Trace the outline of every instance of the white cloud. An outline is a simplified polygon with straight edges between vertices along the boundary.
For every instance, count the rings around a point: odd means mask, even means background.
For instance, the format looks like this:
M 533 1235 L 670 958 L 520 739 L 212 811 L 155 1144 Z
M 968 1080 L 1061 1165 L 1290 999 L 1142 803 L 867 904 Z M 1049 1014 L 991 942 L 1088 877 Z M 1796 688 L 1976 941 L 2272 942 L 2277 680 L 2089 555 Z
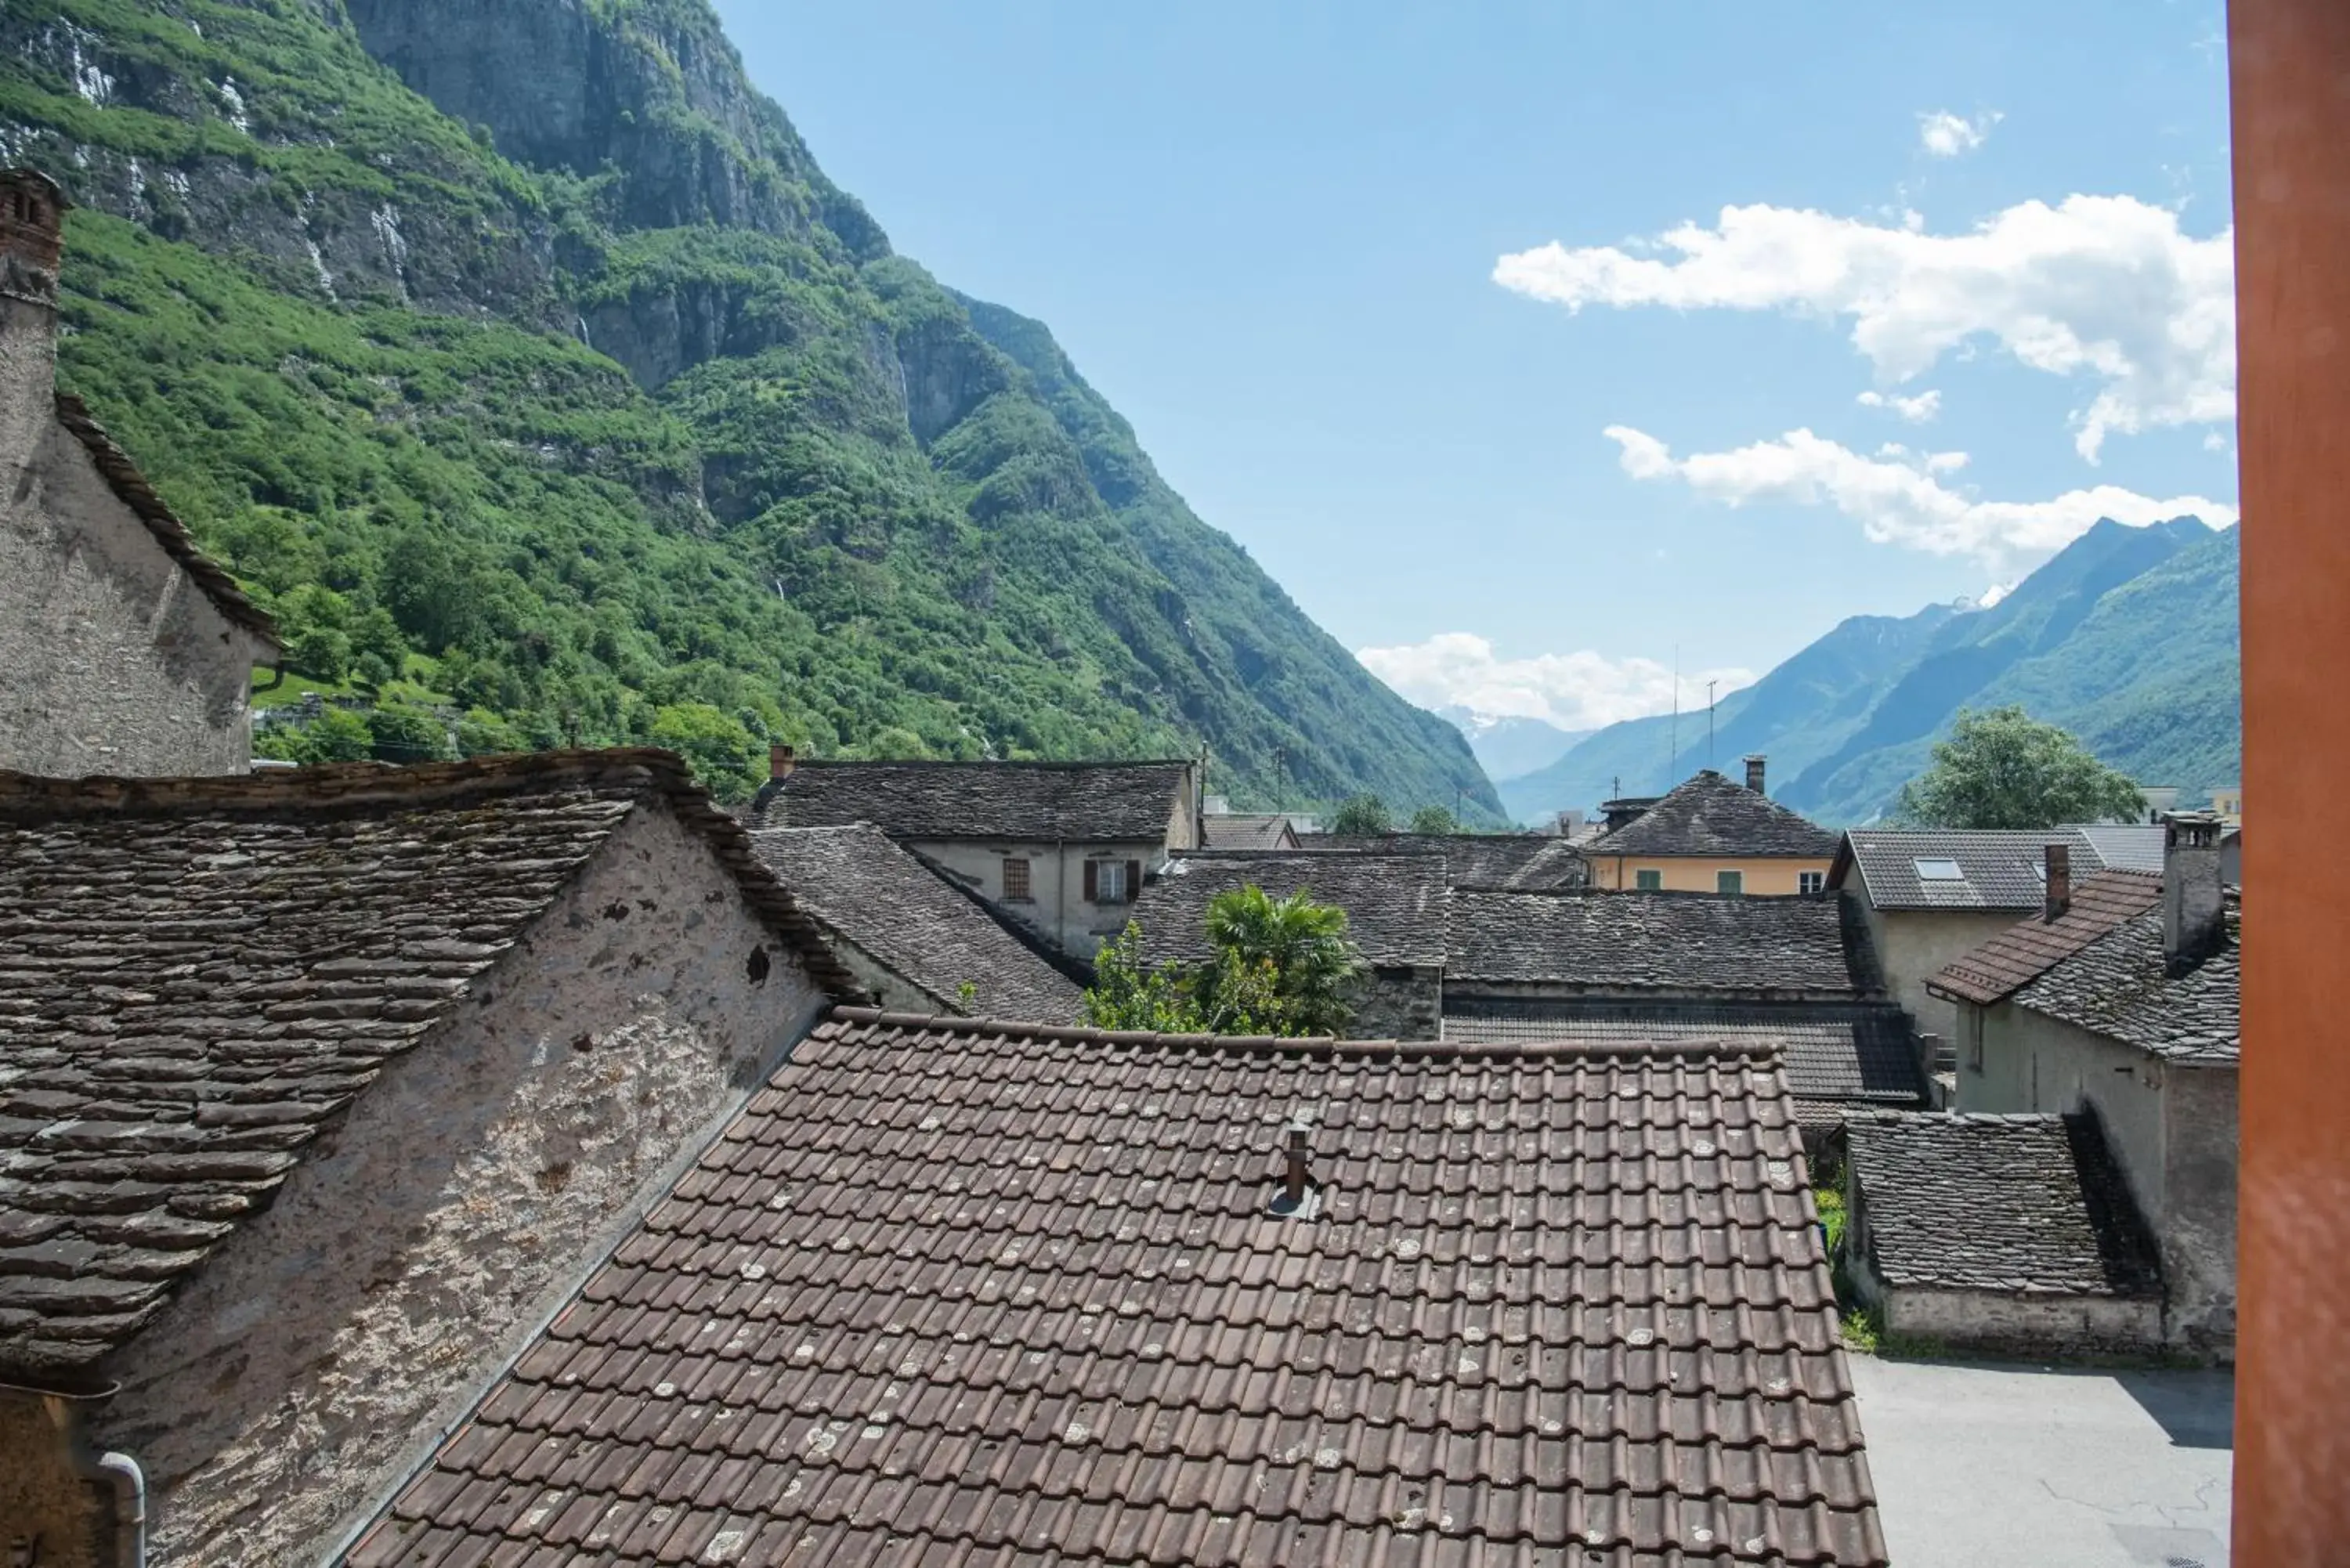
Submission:
M 2054 208 L 2035 200 L 2007 209 L 1968 234 L 1930 234 L 1913 213 L 1898 227 L 1772 205 L 1724 208 L 1712 229 L 1687 223 L 1648 243 L 1570 249 L 1556 243 L 1500 257 L 1492 276 L 1504 287 L 1575 310 L 1589 306 L 1795 311 L 1853 320 L 1852 340 L 1886 383 L 1906 383 L 1986 336 L 2027 367 L 2051 374 L 2092 378 L 2098 390 L 2074 420 L 2078 451 L 2095 462 L 2109 432 L 2224 421 L 2233 417 L 2234 359 L 2232 231 L 2199 240 L 2181 232 L 2177 213 L 2127 197 L 2072 196 Z
M 1358 661 L 1406 699 L 1426 707 L 1460 706 L 1484 716 L 1535 718 L 1567 730 L 1584 730 L 1671 710 L 1675 697 L 1671 668 L 1639 657 L 1614 660 L 1590 650 L 1520 659 L 1500 658 L 1488 639 L 1468 632 L 1446 632 L 1417 644 L 1358 649 Z M 1679 683 L 1684 711 L 1701 710 L 1708 680 L 1715 681 L 1717 698 L 1755 680 L 1754 671 L 1734 668 L 1683 672 Z
M 1969 556 L 1998 568 L 2051 554 L 2080 535 L 2103 516 L 2137 527 L 2189 513 L 2219 526 L 2236 521 L 2234 506 L 2196 495 L 2155 499 L 2110 484 L 2074 491 L 2041 502 L 1984 501 L 1944 484 L 1941 477 L 1965 466 L 1963 452 L 1920 453 L 1891 443 L 1867 457 L 1804 429 L 1731 451 L 1675 458 L 1663 441 L 1635 429 L 1614 425 L 1604 432 L 1619 445 L 1624 472 L 1641 481 L 1679 479 L 1705 498 L 1735 506 L 1752 502 L 1832 506 L 1861 523 L 1866 538 L 1937 554 Z
M 1955 157 L 1981 146 L 1992 127 L 2004 117 L 2000 111 L 1988 111 L 1970 120 L 1945 109 L 1918 114 L 1921 144 L 1929 155 L 1945 158 Z
M 1978 608 L 1986 609 L 1993 607 L 2010 595 L 2018 585 L 2013 581 L 1991 584 L 1975 601 Z
M 1909 423 L 1929 423 L 1939 415 L 1941 399 L 1939 389 L 1928 389 L 1913 396 L 1883 393 L 1874 390 L 1864 390 L 1856 400 L 1862 406 L 1889 410 Z

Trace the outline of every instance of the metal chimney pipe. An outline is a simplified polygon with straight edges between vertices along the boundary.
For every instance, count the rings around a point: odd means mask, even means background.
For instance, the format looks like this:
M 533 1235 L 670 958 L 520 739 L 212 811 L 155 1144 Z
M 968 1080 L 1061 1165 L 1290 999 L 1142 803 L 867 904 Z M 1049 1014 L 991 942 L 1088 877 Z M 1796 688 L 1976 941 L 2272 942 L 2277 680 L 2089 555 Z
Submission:
M 1286 1210 L 1294 1212 L 1304 1201 L 1308 1176 L 1307 1134 L 1305 1127 L 1294 1125 L 1290 1127 L 1285 1155 L 1285 1164 L 1282 1203 Z

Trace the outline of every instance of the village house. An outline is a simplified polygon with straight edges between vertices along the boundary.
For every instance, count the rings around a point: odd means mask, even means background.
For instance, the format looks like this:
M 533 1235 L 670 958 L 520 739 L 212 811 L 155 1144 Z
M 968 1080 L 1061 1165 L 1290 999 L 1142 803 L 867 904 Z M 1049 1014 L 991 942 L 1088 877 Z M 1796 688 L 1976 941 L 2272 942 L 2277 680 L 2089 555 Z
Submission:
M 1725 1044 L 1486 1047 L 1141 1036 L 841 1011 L 831 1015 L 441 1442 L 348 1552 L 352 1568 L 569 1561 L 715 1564 L 1187 1563 L 1772 1563 L 1877 1568 L 1887 1562 L 1794 1111 L 1774 1058 Z
M 833 827 L 869 823 L 1071 957 L 1089 962 L 1102 941 L 1122 930 L 1144 887 L 1174 852 L 1199 848 L 1201 815 L 1194 763 L 855 762 L 799 759 L 789 747 L 775 747 L 770 781 L 757 793 L 751 813 L 754 826 L 764 828 Z
M 1518 893 L 1454 888 L 1448 903 L 1448 954 L 1443 981 L 1443 1038 L 1466 1044 L 1609 1039 L 1729 1040 L 1783 1055 L 1799 1112 L 1817 1142 L 1854 1106 L 1919 1106 L 1925 1095 L 1917 1048 L 1904 1014 L 1888 1002 L 1863 926 L 1845 916 L 1835 901 L 1813 898 L 1731 899 L 1699 894 L 1666 893 L 1629 899 L 1601 892 Z
M 1527 834 L 1394 834 L 1357 836 L 1315 835 L 1299 841 L 1305 849 L 1440 856 L 1445 860 L 1448 882 L 1452 888 L 1521 890 L 1553 890 L 1585 886 L 1589 869 L 1570 841 L 1555 836 Z
M 2050 846 L 2064 849 L 2064 863 L 2076 877 L 2106 867 L 2159 872 L 2162 829 L 2134 826 L 2092 828 L 2063 826 L 2041 831 L 1851 829 L 1842 836 L 1827 884 L 1865 919 L 1894 999 L 1915 1018 L 1918 1030 L 1947 1053 L 1956 1040 L 1956 1015 L 1950 1001 L 1932 993 L 1929 982 L 1944 966 L 2010 929 L 2021 915 L 2042 909 L 2046 893 L 2043 872 Z
M 1218 894 L 1253 885 L 1277 899 L 1300 893 L 1347 911 L 1349 934 L 1366 966 L 1347 991 L 1355 1028 L 1366 1034 L 1424 1041 L 1439 1038 L 1444 1000 L 1448 886 L 1441 856 L 1311 852 L 1189 855 L 1173 857 L 1134 909 L 1146 963 L 1199 964 L 1214 959 L 1205 930 L 1208 906 Z
M 2056 849 L 2051 849 L 2044 910 L 1943 969 L 1932 984 L 1958 1009 L 1959 1106 L 1964 1110 L 2052 1116 L 2094 1112 L 2135 1209 L 2157 1241 L 2163 1294 L 2158 1337 L 2173 1349 L 2223 1357 L 2233 1355 L 2240 1030 L 2239 899 L 2222 882 L 2220 818 L 2193 815 L 2170 820 L 2168 854 L 2161 877 L 2106 870 L 2072 888 Z
M 2162 1343 L 2162 1288 L 2155 1248 L 2116 1164 L 2094 1108 L 2063 1114 L 2012 1115 L 1949 1112 L 1856 1114 L 1846 1121 L 1846 1275 L 1885 1334 L 1981 1353 L 2033 1355 L 2146 1353 Z
M 1217 850 L 1293 851 L 1300 847 L 1299 837 L 1289 816 L 1282 815 L 1240 814 L 1210 810 L 1201 817 L 1201 847 Z
M 880 1006 L 895 1010 L 1074 1024 L 1084 1019 L 1083 988 L 1045 956 L 1069 961 L 1032 936 L 1024 940 L 983 905 L 873 826 L 762 830 L 752 835 L 756 852 L 807 916 L 822 929 L 836 955 Z
M 94 1568 L 131 1561 L 222 1565 L 311 1562 L 380 1500 L 698 1153 L 833 999 L 862 993 L 733 822 L 666 752 L 556 753 L 400 769 L 365 763 L 211 778 L 63 781 L 0 774 L 0 1546 L 43 1568 Z
M 1769 799 L 1765 791 L 1765 758 L 1746 757 L 1746 784 L 1740 787 L 1711 769 L 1701 771 L 1649 805 L 1627 800 L 1607 803 L 1609 831 L 1579 846 L 1594 887 L 1610 890 L 1700 892 L 1729 896 L 1778 896 L 1822 892 L 1836 849 L 1836 836 Z
M 0 768 L 50 776 L 234 774 L 251 765 L 250 694 L 255 666 L 275 666 L 281 655 L 275 626 L 193 543 L 187 531 L 78 400 L 56 389 L 57 286 L 65 194 L 45 175 L 19 168 L 0 172 Z

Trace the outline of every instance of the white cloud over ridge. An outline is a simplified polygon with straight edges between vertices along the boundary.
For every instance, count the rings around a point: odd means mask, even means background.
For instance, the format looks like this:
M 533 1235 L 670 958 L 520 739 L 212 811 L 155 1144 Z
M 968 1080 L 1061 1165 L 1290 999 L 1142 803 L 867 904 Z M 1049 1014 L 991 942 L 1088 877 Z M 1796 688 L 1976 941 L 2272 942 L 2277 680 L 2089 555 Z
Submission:
M 1982 337 L 2043 373 L 2093 379 L 2098 390 L 2074 418 L 2077 451 L 2095 462 L 2108 434 L 2231 420 L 2235 369 L 2232 231 L 2200 239 L 2183 234 L 2176 212 L 2130 198 L 2074 195 L 2054 206 L 2034 200 L 2003 210 L 1968 234 L 1930 234 L 1914 213 L 1899 226 L 1766 204 L 1725 207 L 1711 228 L 1686 223 L 1647 243 L 1574 248 L 1555 243 L 1501 256 L 1491 275 L 1503 287 L 1575 311 L 1586 306 L 1788 311 L 1853 320 L 1852 340 L 1885 383 L 1906 383 Z
M 1675 683 L 1671 668 L 1639 657 L 1614 660 L 1590 650 L 1508 659 L 1498 655 L 1489 639 L 1472 633 L 1447 631 L 1417 644 L 1357 649 L 1357 660 L 1407 700 L 1429 708 L 1457 705 L 1483 715 L 1542 720 L 1566 730 L 1589 730 L 1629 719 L 1671 711 Z M 1707 680 L 1716 681 L 1716 698 L 1753 682 L 1756 672 L 1733 668 L 1683 672 L 1679 684 L 1684 710 L 1702 708 Z
M 1939 555 L 1970 556 L 1996 567 L 2006 567 L 2060 550 L 2104 516 L 2137 527 L 2188 514 L 2221 527 L 2237 520 L 2235 506 L 2197 495 L 2154 499 L 2112 484 L 2075 490 L 2040 503 L 1984 501 L 1944 484 L 1943 478 L 1967 465 L 1964 452 L 1922 453 L 1891 443 L 1866 456 L 1804 428 L 1731 451 L 1675 457 L 1663 441 L 1620 424 L 1604 432 L 1619 445 L 1624 472 L 1642 481 L 1679 480 L 1707 499 L 1736 507 L 1752 502 L 1832 506 L 1860 523 L 1866 538 Z
M 1995 110 L 1978 115 L 1971 120 L 1947 110 L 1918 113 L 1920 142 L 1929 155 L 1944 158 L 1955 157 L 1980 147 L 2003 115 Z
M 1889 410 L 1909 423 L 1929 423 L 1939 414 L 1941 395 L 1939 389 L 1929 389 L 1911 396 L 1882 393 L 1872 389 L 1860 392 L 1856 400 L 1859 405 Z

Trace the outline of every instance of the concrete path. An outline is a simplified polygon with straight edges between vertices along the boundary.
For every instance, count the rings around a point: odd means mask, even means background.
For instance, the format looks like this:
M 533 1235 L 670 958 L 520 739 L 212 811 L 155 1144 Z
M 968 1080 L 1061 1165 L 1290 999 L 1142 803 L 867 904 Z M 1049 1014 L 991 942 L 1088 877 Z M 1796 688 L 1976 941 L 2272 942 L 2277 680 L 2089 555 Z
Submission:
M 1851 1361 L 1887 1547 L 1897 1568 L 2217 1568 L 2228 1562 L 2233 1376 L 2227 1371 L 2074 1371 L 2016 1366 L 1929 1363 L 1854 1356 Z

